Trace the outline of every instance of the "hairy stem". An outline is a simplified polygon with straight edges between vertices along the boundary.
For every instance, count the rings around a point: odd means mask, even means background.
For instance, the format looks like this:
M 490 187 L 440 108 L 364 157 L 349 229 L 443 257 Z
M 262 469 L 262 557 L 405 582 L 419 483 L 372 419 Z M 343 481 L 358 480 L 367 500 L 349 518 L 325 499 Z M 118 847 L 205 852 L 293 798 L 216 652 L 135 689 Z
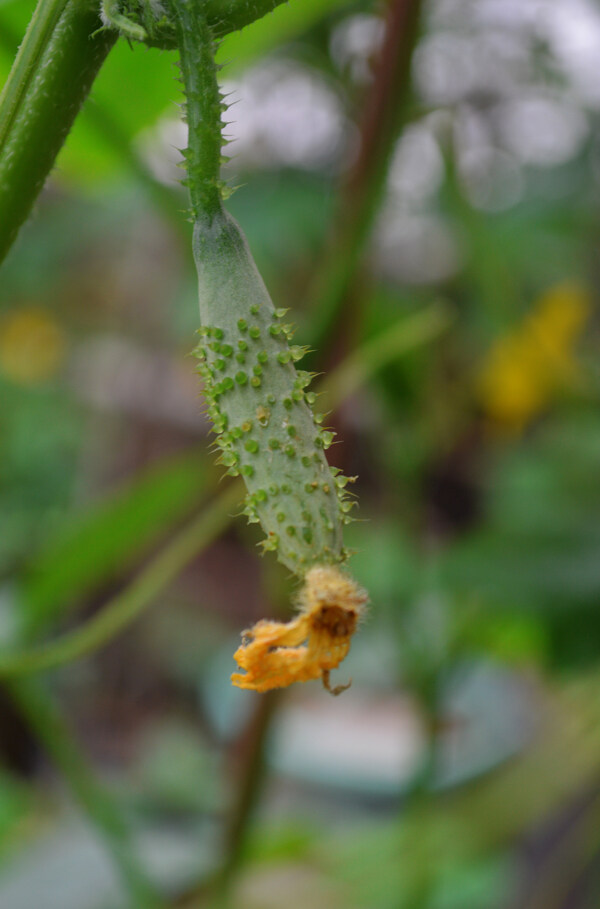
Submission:
M 117 37 L 116 32 L 102 30 L 96 4 L 90 0 L 71 0 L 65 5 L 57 0 L 40 0 L 34 19 L 34 24 L 28 31 L 16 59 L 0 102 L 0 262 L 4 259 L 39 194 L 83 102 L 88 94 L 94 79 Z
M 221 130 L 221 118 L 222 102 L 216 76 L 217 69 L 214 58 L 214 39 L 203 11 L 195 0 L 171 0 L 170 6 L 175 22 L 186 101 L 185 110 L 188 127 L 188 147 L 183 151 L 188 175 L 184 183 L 189 189 L 192 219 L 196 222 L 201 218 L 211 220 L 215 215 L 223 213 L 222 198 L 222 184 L 220 176 L 222 139 Z

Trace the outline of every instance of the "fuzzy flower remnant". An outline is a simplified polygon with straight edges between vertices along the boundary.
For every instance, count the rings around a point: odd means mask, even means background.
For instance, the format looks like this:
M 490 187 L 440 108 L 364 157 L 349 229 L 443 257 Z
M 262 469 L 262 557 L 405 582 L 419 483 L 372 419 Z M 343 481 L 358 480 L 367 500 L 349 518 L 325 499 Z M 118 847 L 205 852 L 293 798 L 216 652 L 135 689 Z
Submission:
M 325 687 L 333 694 L 339 694 L 349 685 L 330 688 L 329 673 L 339 665 L 349 652 L 351 638 L 365 610 L 368 595 L 351 580 L 334 566 L 315 566 L 308 572 L 299 596 L 300 609 L 296 617 L 288 623 L 262 620 L 243 633 L 243 642 L 233 656 L 244 673 L 234 673 L 230 679 L 236 686 L 261 692 L 276 688 L 286 687 L 294 682 L 303 682 L 321 678 Z

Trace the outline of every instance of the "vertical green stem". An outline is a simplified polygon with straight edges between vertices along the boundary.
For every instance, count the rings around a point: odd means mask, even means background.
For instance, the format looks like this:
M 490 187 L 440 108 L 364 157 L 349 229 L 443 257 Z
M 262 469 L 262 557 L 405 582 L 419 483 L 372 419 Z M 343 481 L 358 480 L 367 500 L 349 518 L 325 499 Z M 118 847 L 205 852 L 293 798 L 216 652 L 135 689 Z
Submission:
M 184 183 L 189 189 L 191 204 L 191 213 L 194 221 L 204 218 L 210 219 L 223 212 L 222 199 L 222 184 L 220 176 L 222 136 L 221 131 L 221 115 L 223 103 L 219 90 L 216 75 L 217 69 L 214 57 L 214 40 L 201 5 L 193 0 L 171 0 L 170 4 L 175 23 L 186 101 L 185 107 L 188 126 L 188 146 L 184 153 L 188 175 Z
M 66 5 L 58 0 L 40 0 L 34 17 L 35 23 L 28 31 L 16 59 L 0 102 L 0 262 L 5 257 L 15 239 L 47 177 L 97 73 L 116 39 L 118 33 L 102 30 L 96 4 L 88 0 L 70 0 Z
M 12 697 L 36 736 L 66 780 L 72 791 L 103 838 L 115 864 L 119 870 L 130 899 L 131 909 L 158 909 L 163 905 L 140 867 L 132 850 L 127 829 L 108 794 L 98 783 L 89 769 L 86 760 L 73 739 L 53 701 L 37 680 L 19 680 L 6 683 Z

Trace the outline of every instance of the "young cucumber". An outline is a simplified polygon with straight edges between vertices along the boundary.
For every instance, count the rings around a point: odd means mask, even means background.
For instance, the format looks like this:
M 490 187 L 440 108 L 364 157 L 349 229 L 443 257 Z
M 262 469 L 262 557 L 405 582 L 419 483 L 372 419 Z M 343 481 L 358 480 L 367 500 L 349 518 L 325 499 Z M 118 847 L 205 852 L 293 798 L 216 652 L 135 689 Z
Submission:
M 305 351 L 289 343 L 294 329 L 284 321 L 285 310 L 276 310 L 251 255 L 244 237 L 235 220 L 223 210 L 210 217 L 200 216 L 195 221 L 193 248 L 198 273 L 202 339 L 197 349 L 207 405 L 221 451 L 220 459 L 231 475 L 242 474 L 248 490 L 244 511 L 251 522 L 260 522 L 266 533 L 263 549 L 276 551 L 280 560 L 296 574 L 303 576 L 313 565 L 345 560 L 341 529 L 351 505 L 344 497 L 345 478 L 329 467 L 324 452 L 333 441 L 333 433 L 321 428 L 310 407 L 316 396 L 306 390 L 313 376 L 294 367 Z

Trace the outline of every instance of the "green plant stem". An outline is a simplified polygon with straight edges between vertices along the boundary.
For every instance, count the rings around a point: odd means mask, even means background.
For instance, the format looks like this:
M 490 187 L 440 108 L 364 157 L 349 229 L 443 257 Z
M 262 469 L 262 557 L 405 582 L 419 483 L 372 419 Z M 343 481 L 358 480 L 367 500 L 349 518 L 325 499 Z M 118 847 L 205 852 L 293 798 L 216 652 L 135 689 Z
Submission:
M 0 95 L 0 150 L 4 144 L 9 133 L 10 128 L 34 73 L 36 66 L 68 0 L 39 0 L 28 26 L 24 39 L 17 52 L 14 63 Z
M 131 846 L 129 833 L 118 810 L 106 790 L 95 779 L 84 756 L 73 738 L 52 698 L 36 679 L 12 680 L 6 683 L 10 694 L 32 730 L 68 783 L 73 793 L 100 834 L 119 872 L 128 894 L 131 909 L 159 909 L 163 905 L 139 864 Z
M 100 648 L 139 617 L 144 610 L 155 601 L 156 597 L 198 553 L 218 536 L 230 521 L 232 512 L 241 499 L 240 484 L 234 483 L 224 492 L 198 517 L 180 532 L 123 592 L 107 603 L 99 612 L 80 627 L 48 643 L 19 652 L 0 654 L 0 677 L 25 675 L 47 670 L 86 656 Z M 450 315 L 440 303 L 435 303 L 422 313 L 403 319 L 390 329 L 382 332 L 349 357 L 322 383 L 321 390 L 329 406 L 335 408 L 374 374 L 401 355 L 439 335 L 450 323 Z
M 231 484 L 229 488 L 210 506 L 176 536 L 170 544 L 142 571 L 128 588 L 112 600 L 83 626 L 55 641 L 23 652 L 0 656 L 0 676 L 25 675 L 49 669 L 82 657 L 100 648 L 133 622 L 155 599 L 157 592 L 161 590 L 203 549 L 218 536 L 229 522 L 232 510 L 241 498 L 238 484 Z
M 127 132 L 107 107 L 96 99 L 94 104 L 90 105 L 82 112 L 82 116 L 96 132 L 99 138 L 109 146 L 112 152 L 118 156 L 122 164 L 150 198 L 156 209 L 173 228 L 175 234 L 189 245 L 191 233 L 189 225 L 181 216 L 181 197 L 177 191 L 166 186 L 156 179 L 135 149 Z M 0 43 L 10 55 L 18 45 L 18 38 L 13 30 L 0 22 Z
M 316 350 L 328 349 L 330 337 L 356 274 L 356 270 L 372 228 L 384 190 L 390 162 L 400 128 L 405 118 L 410 84 L 410 68 L 418 31 L 422 0 L 389 0 L 384 40 L 375 68 L 373 81 L 363 106 L 359 151 L 356 161 L 343 185 L 330 243 L 309 293 L 316 308 L 311 322 L 309 335 L 312 347 Z
M 102 30 L 96 4 L 90 0 L 71 0 L 65 5 L 57 0 L 40 0 L 34 16 L 36 25 L 28 30 L 12 69 L 0 103 L 0 262 L 4 259 L 40 192 L 80 108 L 88 94 L 94 79 L 117 37 L 116 32 Z
M 211 220 L 217 215 L 223 213 L 220 171 L 222 159 L 221 111 L 223 104 L 216 77 L 217 68 L 214 58 L 214 37 L 208 25 L 204 12 L 197 3 L 186 0 L 170 0 L 170 6 L 175 23 L 185 95 L 185 110 L 188 127 L 188 148 L 183 152 L 188 176 L 183 182 L 189 189 L 192 219 L 196 222 L 201 218 Z

